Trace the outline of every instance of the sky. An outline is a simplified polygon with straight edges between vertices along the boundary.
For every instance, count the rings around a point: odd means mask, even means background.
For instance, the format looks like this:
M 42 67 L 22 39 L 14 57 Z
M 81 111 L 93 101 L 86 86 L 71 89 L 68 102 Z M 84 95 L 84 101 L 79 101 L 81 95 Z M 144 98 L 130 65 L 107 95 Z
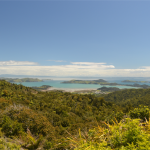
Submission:
M 89 0 L 31 0 L 0 0 L 0 75 L 4 74 L 44 76 L 66 76 L 115 77 L 150 77 L 150 29 L 150 0 L 131 0 L 124 1 L 126 0 L 97 0 L 93 1 Z

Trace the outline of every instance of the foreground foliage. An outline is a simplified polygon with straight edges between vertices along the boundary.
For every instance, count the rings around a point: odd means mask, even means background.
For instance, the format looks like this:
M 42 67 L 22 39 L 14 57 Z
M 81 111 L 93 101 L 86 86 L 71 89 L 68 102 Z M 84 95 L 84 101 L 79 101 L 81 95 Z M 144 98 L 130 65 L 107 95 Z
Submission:
M 90 150 L 109 150 L 113 149 L 118 150 L 149 150 L 150 148 L 150 133 L 149 135 L 150 127 L 150 122 L 146 122 L 145 124 L 140 123 L 140 120 L 138 119 L 134 119 L 126 118 L 127 119 L 123 119 L 121 122 L 117 123 L 113 122 L 115 123 L 113 125 L 107 124 L 105 125 L 108 126 L 104 128 L 99 126 L 97 128 L 91 129 L 90 129 L 88 133 L 84 134 L 81 134 L 81 132 L 79 132 L 80 137 L 78 138 L 74 138 L 70 139 L 70 143 L 73 148 L 77 150 L 85 150 L 83 149 Z

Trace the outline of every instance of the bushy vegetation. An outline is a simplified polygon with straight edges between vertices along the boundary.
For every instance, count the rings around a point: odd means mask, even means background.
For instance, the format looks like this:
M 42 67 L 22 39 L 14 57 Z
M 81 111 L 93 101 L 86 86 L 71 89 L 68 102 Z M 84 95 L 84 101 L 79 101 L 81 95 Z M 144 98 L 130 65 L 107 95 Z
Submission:
M 103 92 L 109 92 L 120 91 L 120 89 L 116 87 L 100 87 L 102 88 L 98 88 L 97 90 L 101 90 Z
M 138 142 L 144 140 L 147 142 L 149 139 L 149 127 L 145 125 L 139 126 L 140 122 L 145 123 L 149 121 L 149 108 L 150 102 L 148 99 L 150 93 L 150 89 L 130 90 L 120 91 L 109 94 L 103 98 L 88 94 L 82 95 L 79 94 L 65 93 L 59 91 L 51 92 L 41 92 L 31 88 L 20 85 L 12 84 L 3 80 L 0 80 L 0 127 L 1 131 L 0 133 L 3 144 L 0 145 L 6 149 L 8 142 L 6 138 L 11 141 L 12 146 L 19 146 L 16 148 L 31 149 L 51 149 L 55 150 L 74 149 L 81 149 L 88 148 L 88 146 L 98 149 L 100 146 L 105 149 L 124 148 L 128 149 L 132 146 L 136 148 Z M 138 128 L 135 129 L 138 134 L 134 134 L 137 140 L 134 144 L 128 139 L 127 135 L 130 130 L 128 127 L 132 125 Z M 74 145 L 74 137 L 77 141 L 78 145 Z M 140 139 L 139 134 L 143 135 L 144 139 Z M 118 137 L 120 144 L 115 141 Z M 81 137 L 78 136 L 79 128 Z M 102 133 L 98 131 L 101 129 Z M 145 103 L 147 107 L 144 107 Z M 126 119 L 127 116 L 130 119 Z M 98 126 L 98 129 L 94 128 Z M 135 119 L 137 118 L 141 121 Z
M 15 141 L 11 142 L 13 141 L 7 142 L 5 138 L 0 138 L 0 149 L 5 150 L 20 150 L 21 146 L 19 145 L 17 144 L 19 143 L 12 143 Z
M 89 132 L 82 134 L 84 133 L 79 132 L 79 137 L 74 137 L 69 139 L 70 141 L 70 147 L 72 147 L 72 149 L 79 150 L 126 150 L 149 150 L 150 148 L 150 133 L 149 135 L 150 126 L 149 128 L 150 123 L 148 122 L 147 122 L 143 125 L 144 124 L 140 123 L 140 119 L 133 119 L 127 118 L 122 120 L 118 123 L 119 122 L 112 124 L 114 125 L 106 124 L 105 123 L 106 127 L 102 127 L 98 126 L 97 128 L 91 129 L 90 128 Z
M 128 90 L 123 90 L 114 92 L 107 95 L 103 95 L 103 96 L 106 101 L 114 103 L 120 106 L 124 112 L 128 112 L 129 110 L 135 108 L 140 106 L 138 105 L 142 105 L 147 106 L 150 108 L 150 89 L 126 89 Z

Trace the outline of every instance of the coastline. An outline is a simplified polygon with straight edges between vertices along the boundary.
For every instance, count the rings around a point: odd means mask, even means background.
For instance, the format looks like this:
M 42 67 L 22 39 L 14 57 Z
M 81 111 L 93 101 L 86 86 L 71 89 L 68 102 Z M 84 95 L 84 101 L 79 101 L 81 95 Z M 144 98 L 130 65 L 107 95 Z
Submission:
M 50 87 L 46 90 L 41 90 L 44 92 L 49 91 L 53 91 L 58 90 L 66 92 L 77 92 L 81 91 L 79 92 L 84 91 L 82 92 L 89 91 L 95 91 L 98 89 L 94 88 L 87 89 L 85 88 L 81 88 L 83 89 L 77 88 L 78 89 L 74 88 L 58 88 Z

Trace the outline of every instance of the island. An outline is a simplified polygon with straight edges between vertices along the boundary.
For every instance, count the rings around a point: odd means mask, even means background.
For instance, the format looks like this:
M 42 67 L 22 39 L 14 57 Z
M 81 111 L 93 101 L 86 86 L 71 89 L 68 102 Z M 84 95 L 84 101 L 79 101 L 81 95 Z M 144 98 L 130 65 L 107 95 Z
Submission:
M 101 79 L 97 79 L 99 80 L 75 80 L 65 81 L 61 83 L 71 83 L 84 84 L 93 84 L 106 85 L 115 85 L 113 86 L 117 85 L 121 85 L 120 84 L 114 83 L 110 83 L 105 80 Z
M 53 79 L 43 79 L 43 81 L 51 81 Z
M 126 86 L 135 87 L 147 89 L 150 88 L 150 86 L 145 84 L 141 85 L 136 83 L 137 82 L 132 82 L 135 84 L 131 85 L 133 84 L 122 84 L 114 83 L 110 83 L 105 80 L 101 79 L 97 79 L 99 80 L 73 80 L 61 82 L 62 83 L 67 83 L 65 84 L 70 83 L 85 84 L 96 84 L 103 85 L 118 86 Z M 124 81 L 128 82 L 126 81 L 132 81 L 130 80 L 124 80 Z M 145 83 L 147 82 L 146 80 Z M 142 81 L 141 82 L 142 84 Z
M 124 80 L 121 82 L 125 82 L 138 83 L 150 83 L 149 81 L 138 81 L 128 80 Z
M 23 82 L 42 82 L 44 81 L 37 78 L 2 78 L 4 77 L 0 78 L 1 80 L 5 80 L 9 82 L 20 82 L 18 83 Z
M 146 89 L 150 88 L 150 86 L 145 84 L 139 85 L 141 84 L 134 83 L 136 84 L 130 85 L 127 84 L 126 86 L 138 87 L 141 88 Z

